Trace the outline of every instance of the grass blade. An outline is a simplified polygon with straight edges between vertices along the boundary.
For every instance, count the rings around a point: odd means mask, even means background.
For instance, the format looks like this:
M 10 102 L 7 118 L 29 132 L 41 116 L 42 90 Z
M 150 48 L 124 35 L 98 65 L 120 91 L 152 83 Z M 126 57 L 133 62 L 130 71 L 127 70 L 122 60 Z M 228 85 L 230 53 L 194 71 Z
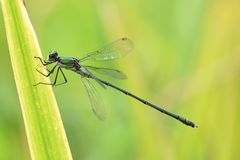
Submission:
M 13 70 L 22 111 L 28 141 L 32 159 L 39 159 L 43 160 L 47 159 L 56 160 L 66 159 L 67 160 L 72 158 L 62 122 L 54 95 L 51 86 L 43 86 L 33 87 L 33 84 L 39 81 L 49 82 L 49 79 L 38 74 L 35 69 L 39 63 L 32 57 L 37 56 L 43 57 L 38 44 L 37 39 L 23 3 L 22 0 L 2 0 L 1 4 L 5 25 L 12 66 Z

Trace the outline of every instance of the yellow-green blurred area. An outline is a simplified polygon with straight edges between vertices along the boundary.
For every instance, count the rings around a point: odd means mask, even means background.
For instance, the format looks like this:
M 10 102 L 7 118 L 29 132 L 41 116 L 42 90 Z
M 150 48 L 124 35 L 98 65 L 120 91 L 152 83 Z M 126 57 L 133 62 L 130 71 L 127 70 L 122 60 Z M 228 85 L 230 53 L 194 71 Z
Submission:
M 118 61 L 90 63 L 99 66 L 108 66 L 119 69 L 128 75 L 126 82 L 99 75 L 98 76 L 170 111 L 183 116 L 195 122 L 200 128 L 194 129 L 186 126 L 173 119 L 134 100 L 110 88 L 104 90 L 96 84 L 97 89 L 103 100 L 108 113 L 105 121 L 99 121 L 91 111 L 89 99 L 83 86 L 79 75 L 65 71 L 68 81 L 66 85 L 59 86 L 54 89 L 72 153 L 75 160 L 158 160 L 162 159 L 173 160 L 193 160 L 214 159 L 219 160 L 240 159 L 240 135 L 240 108 L 240 13 L 239 9 L 240 1 L 230 0 L 209 1 L 205 0 L 185 0 L 181 1 L 173 0 L 150 0 L 144 1 L 114 0 L 92 0 L 88 1 L 70 0 L 66 1 L 50 0 L 32 1 L 26 0 L 25 4 L 34 27 L 43 53 L 46 59 L 50 50 L 57 50 L 61 56 L 81 57 L 123 36 L 129 37 L 134 43 L 134 51 L 129 55 Z M 3 22 L 2 14 L 1 12 L 0 37 L 0 146 L 0 159 L 22 160 L 29 160 L 30 156 L 25 131 L 8 51 Z

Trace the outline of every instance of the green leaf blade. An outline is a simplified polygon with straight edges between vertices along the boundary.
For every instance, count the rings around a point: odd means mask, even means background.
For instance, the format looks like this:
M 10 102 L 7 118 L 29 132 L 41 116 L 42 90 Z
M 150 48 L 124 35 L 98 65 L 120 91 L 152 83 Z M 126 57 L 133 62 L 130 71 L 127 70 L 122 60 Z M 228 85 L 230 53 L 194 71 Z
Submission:
M 1 3 L 4 19 L 7 37 L 11 60 L 13 70 L 22 111 L 28 141 L 32 159 L 44 159 L 59 160 L 64 159 L 68 160 L 72 158 L 64 129 L 53 91 L 50 86 L 38 86 L 34 87 L 33 85 L 40 81 L 45 82 L 50 82 L 48 78 L 42 76 L 36 72 L 35 68 L 37 67 L 43 70 L 38 60 L 34 59 L 34 56 L 42 57 L 39 45 L 35 34 L 25 8 L 21 0 L 2 0 Z

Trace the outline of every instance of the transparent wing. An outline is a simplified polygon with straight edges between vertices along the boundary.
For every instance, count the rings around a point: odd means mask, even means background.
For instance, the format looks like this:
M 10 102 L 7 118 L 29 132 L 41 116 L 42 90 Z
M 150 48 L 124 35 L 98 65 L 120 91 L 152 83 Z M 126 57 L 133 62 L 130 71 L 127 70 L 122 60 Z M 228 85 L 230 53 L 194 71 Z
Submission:
M 115 78 L 120 79 L 124 80 L 122 79 L 127 79 L 127 76 L 125 74 L 118 70 L 108 68 L 104 68 L 91 66 L 83 66 L 86 67 L 88 69 L 95 71 L 101 74 L 109 76 Z
M 95 75 L 90 72 L 87 67 L 82 65 L 81 70 L 83 72 L 85 72 L 85 74 L 90 75 L 91 75 L 91 79 L 92 77 L 99 85 L 105 89 L 106 89 L 106 86 L 97 79 Z
M 78 60 L 82 61 L 89 60 L 103 61 L 108 60 L 112 60 L 120 58 L 126 55 L 131 52 L 133 48 L 133 44 L 131 40 L 125 37 L 117 40 L 96 51 L 89 53 L 84 57 Z
M 84 78 L 82 78 L 82 83 L 83 81 L 84 86 L 86 89 L 88 96 L 89 97 L 92 109 L 92 110 L 97 117 L 99 118 L 97 119 L 104 120 L 106 115 L 106 114 L 103 101 L 102 100 L 100 96 L 95 88 L 88 79 Z

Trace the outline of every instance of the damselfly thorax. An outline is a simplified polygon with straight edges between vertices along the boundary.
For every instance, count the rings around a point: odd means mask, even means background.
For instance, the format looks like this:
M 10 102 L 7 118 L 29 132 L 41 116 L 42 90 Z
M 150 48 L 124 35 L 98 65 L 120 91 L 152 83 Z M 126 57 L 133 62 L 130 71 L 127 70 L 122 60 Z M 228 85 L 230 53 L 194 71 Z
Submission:
M 58 66 L 68 70 L 70 70 L 79 74 L 83 77 L 92 78 L 92 75 L 90 71 L 86 68 L 80 64 L 78 59 L 70 57 L 59 57 L 57 64 Z

